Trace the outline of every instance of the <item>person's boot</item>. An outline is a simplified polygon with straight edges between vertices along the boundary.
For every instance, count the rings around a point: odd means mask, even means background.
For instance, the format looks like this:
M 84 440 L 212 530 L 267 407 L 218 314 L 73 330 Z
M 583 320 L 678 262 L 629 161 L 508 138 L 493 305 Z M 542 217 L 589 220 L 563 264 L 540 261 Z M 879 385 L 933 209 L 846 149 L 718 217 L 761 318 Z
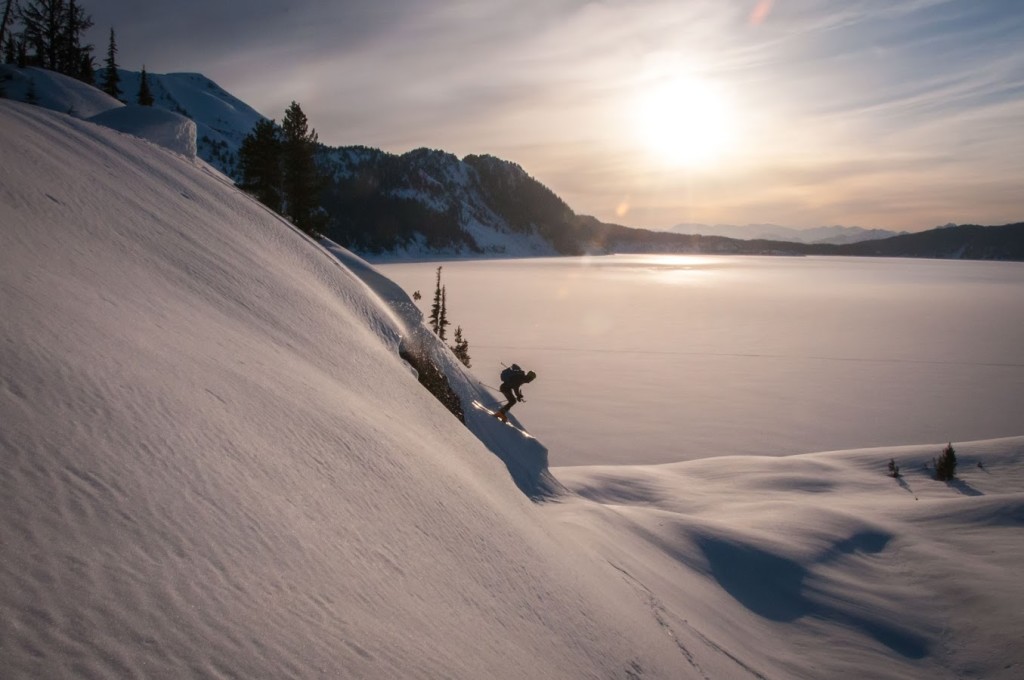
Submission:
M 504 423 L 508 423 L 508 418 L 506 413 L 504 409 L 498 409 L 494 415 L 497 419 Z

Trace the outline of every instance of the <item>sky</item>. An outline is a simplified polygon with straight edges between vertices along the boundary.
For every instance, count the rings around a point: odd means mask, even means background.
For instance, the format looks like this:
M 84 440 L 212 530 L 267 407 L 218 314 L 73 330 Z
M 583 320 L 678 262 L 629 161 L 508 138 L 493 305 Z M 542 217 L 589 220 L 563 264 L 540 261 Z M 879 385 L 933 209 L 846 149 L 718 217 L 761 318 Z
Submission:
M 138 2 L 134 0 L 91 0 L 84 4 L 96 23 L 91 38 L 103 56 L 109 27 L 115 27 L 121 67 L 158 73 L 199 71 L 267 116 L 280 119 L 290 101 L 299 101 L 323 143 L 334 145 L 362 144 L 400 153 L 424 146 L 457 154 L 491 154 L 517 163 L 580 213 L 631 226 L 662 229 L 681 223 L 772 223 L 801 228 L 835 224 L 916 231 L 947 223 L 1003 224 L 1024 219 L 1024 23 L 1024 6 L 1017 0 L 524 0 L 465 1 L 379 0 L 356 2 L 289 0 Z

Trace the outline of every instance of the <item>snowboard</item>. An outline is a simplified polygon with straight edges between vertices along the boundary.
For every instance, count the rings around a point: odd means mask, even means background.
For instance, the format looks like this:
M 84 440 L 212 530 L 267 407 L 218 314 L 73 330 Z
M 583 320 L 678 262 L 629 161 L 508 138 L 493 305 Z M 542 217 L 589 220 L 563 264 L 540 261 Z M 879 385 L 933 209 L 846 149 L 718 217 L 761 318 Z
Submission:
M 525 437 L 530 439 L 534 439 L 534 437 L 526 431 L 507 420 L 503 421 L 497 416 L 497 412 L 485 406 L 477 400 L 473 400 L 472 404 L 474 407 L 490 415 L 497 421 L 502 423 L 515 430 Z

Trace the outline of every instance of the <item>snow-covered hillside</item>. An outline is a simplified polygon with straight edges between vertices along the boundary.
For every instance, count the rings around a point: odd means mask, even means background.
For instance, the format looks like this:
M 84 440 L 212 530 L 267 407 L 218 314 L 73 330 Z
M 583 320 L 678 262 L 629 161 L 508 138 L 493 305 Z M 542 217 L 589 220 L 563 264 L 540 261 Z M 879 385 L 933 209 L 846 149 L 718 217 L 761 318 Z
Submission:
M 159 74 L 147 73 L 147 81 L 154 99 L 154 105 L 188 117 L 197 124 L 197 149 L 199 156 L 229 176 L 234 175 L 238 151 L 244 138 L 264 116 L 205 76 L 197 73 L 181 73 Z M 139 88 L 141 73 L 118 69 L 125 101 L 134 102 Z
M 1018 678 L 1024 668 L 1024 590 L 1018 575 L 1024 548 L 1024 437 L 958 445 L 962 478 L 953 484 L 937 483 L 923 466 L 942 446 L 827 453 L 783 458 L 720 458 L 666 466 L 557 469 L 549 476 L 544 446 L 468 407 L 465 426 L 426 391 L 398 353 L 413 347 L 433 358 L 465 405 L 487 394 L 423 328 L 413 302 L 371 266 L 336 246 L 311 241 L 204 165 L 132 136 L 41 108 L 0 100 L 0 316 L 0 546 L 0 651 L 5 677 L 330 678 Z M 905 469 L 901 481 L 883 474 L 891 456 Z
M 262 115 L 201 74 L 187 73 L 157 74 L 147 72 L 147 81 L 154 99 L 153 110 L 170 112 L 193 121 L 192 156 L 197 155 L 228 175 L 233 175 L 241 142 Z M 123 102 L 113 98 L 96 88 L 64 75 L 40 68 L 19 68 L 9 65 L 0 65 L 0 83 L 7 98 L 27 102 L 89 120 L 102 113 L 97 122 L 140 136 L 139 124 L 148 114 L 150 123 L 160 117 L 161 113 L 112 114 L 111 110 L 125 108 L 134 109 L 142 73 L 118 69 Z M 159 144 L 166 141 L 169 128 L 164 125 L 162 133 L 148 137 Z M 128 129 L 117 126 L 128 121 Z M 167 121 L 170 117 L 164 116 L 160 120 Z

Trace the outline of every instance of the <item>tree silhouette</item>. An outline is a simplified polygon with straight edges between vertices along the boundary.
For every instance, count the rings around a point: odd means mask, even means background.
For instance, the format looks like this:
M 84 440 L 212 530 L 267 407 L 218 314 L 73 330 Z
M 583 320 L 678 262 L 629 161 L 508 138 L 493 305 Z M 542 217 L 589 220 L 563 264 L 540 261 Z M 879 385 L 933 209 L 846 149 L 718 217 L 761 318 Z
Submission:
M 309 129 L 308 120 L 298 103 L 293 101 L 285 113 L 281 128 L 282 136 L 282 170 L 284 206 L 296 226 L 312 235 L 315 231 L 314 212 L 317 207 L 316 199 L 324 183 L 316 163 L 315 154 L 318 137 L 316 131 Z
M 441 328 L 440 324 L 442 304 L 442 296 L 441 275 L 442 267 L 438 266 L 436 273 L 436 284 L 433 302 L 431 309 L 429 320 L 431 329 L 435 334 L 440 335 Z
M 469 345 L 468 341 L 464 339 L 461 326 L 457 326 L 454 335 L 455 344 L 450 347 L 456 356 L 467 368 L 471 368 L 471 358 L 469 354 Z
M 955 451 L 951 443 L 948 443 L 939 458 L 933 461 L 936 474 L 936 479 L 940 481 L 950 481 L 955 479 L 957 462 Z
M 103 91 L 115 98 L 120 99 L 122 92 L 119 87 L 120 77 L 117 70 L 116 55 L 118 50 L 116 44 L 115 31 L 111 27 L 110 32 L 107 56 L 105 60 L 104 78 Z
M 282 207 L 281 190 L 282 173 L 281 168 L 281 143 L 279 130 L 273 120 L 261 119 L 243 140 L 239 153 L 239 169 L 241 176 L 240 187 L 257 198 L 262 203 L 275 211 L 280 212 Z
M 141 72 L 139 90 L 137 96 L 137 101 L 140 106 L 152 106 L 155 102 L 149 87 L 145 66 L 143 65 Z

